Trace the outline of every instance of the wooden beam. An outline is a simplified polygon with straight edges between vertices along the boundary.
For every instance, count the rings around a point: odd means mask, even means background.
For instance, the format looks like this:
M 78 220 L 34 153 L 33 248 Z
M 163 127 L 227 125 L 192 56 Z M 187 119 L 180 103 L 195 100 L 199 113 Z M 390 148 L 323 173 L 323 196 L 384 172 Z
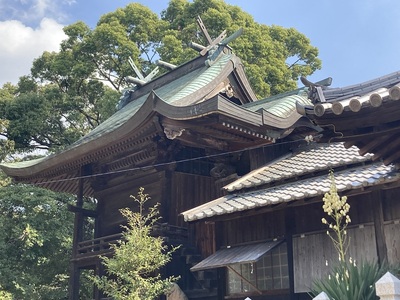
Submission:
M 383 141 L 380 146 L 379 150 L 374 151 L 374 155 L 373 160 L 378 160 L 382 158 L 384 158 L 392 154 L 393 153 L 397 153 L 400 142 L 398 136 L 397 138 L 397 134 L 392 134 L 394 135 L 388 135 L 386 140 Z
M 344 147 L 347 149 L 351 148 L 352 146 L 356 145 L 356 142 L 354 141 L 348 141 L 344 143 Z
M 388 165 L 397 161 L 400 157 L 400 151 L 397 151 L 395 152 L 389 156 L 385 158 L 384 159 L 383 161 L 385 165 Z
M 70 268 L 69 293 L 69 300 L 79 300 L 80 282 L 80 269 L 76 262 L 71 261 Z M 82 241 L 83 237 L 83 215 L 81 211 L 78 211 L 75 215 L 74 225 L 73 248 L 72 255 L 72 259 L 74 259 L 77 253 L 78 243 Z M 86 165 L 81 167 L 80 174 L 80 178 L 78 182 L 78 191 L 76 203 L 76 208 L 82 209 L 83 205 L 84 186 L 85 182 L 84 176 L 91 174 L 91 165 Z
M 212 42 L 212 40 L 209 34 L 207 29 L 204 24 L 200 16 L 198 16 L 196 20 L 200 28 L 209 44 L 213 43 Z
M 293 243 L 293 233 L 296 227 L 295 220 L 294 208 L 292 207 L 287 207 L 285 211 L 285 237 L 287 248 L 288 269 L 289 281 L 290 300 L 295 300 L 296 298 L 294 290 L 294 266 Z
M 387 249 L 385 238 L 384 226 L 383 213 L 382 203 L 383 197 L 383 193 L 380 189 L 371 193 L 373 212 L 374 223 L 375 231 L 376 246 L 378 258 L 378 262 L 381 266 L 383 263 L 388 262 Z
M 371 153 L 378 147 L 385 143 L 389 139 L 387 136 L 384 136 L 373 139 L 372 141 L 371 141 L 367 143 L 362 147 L 360 148 L 359 153 L 362 156 L 366 154 L 367 153 Z
M 98 216 L 97 212 L 93 210 L 85 209 L 81 207 L 73 206 L 75 205 L 68 204 L 67 207 L 68 211 L 75 213 L 81 213 L 85 216 L 89 217 L 93 217 L 94 218 Z
M 71 263 L 70 268 L 69 288 L 68 299 L 71 300 L 79 300 L 79 296 L 80 276 L 80 271 L 76 263 Z
M 340 133 L 340 136 L 330 137 L 331 141 L 346 142 L 362 142 L 367 139 L 371 140 L 389 134 L 395 134 L 399 133 L 400 129 L 400 124 L 396 124 L 388 125 L 384 127 L 380 125 L 380 128 L 375 127 L 376 131 L 371 130 L 367 132 L 363 132 L 362 129 L 351 130 L 351 128 L 354 128 L 354 124 L 351 123 L 352 122 L 354 123 L 354 120 L 349 121 L 338 128 L 339 127 L 334 127 L 336 134 Z M 322 127 L 332 129 L 332 121 L 328 124 L 318 124 Z

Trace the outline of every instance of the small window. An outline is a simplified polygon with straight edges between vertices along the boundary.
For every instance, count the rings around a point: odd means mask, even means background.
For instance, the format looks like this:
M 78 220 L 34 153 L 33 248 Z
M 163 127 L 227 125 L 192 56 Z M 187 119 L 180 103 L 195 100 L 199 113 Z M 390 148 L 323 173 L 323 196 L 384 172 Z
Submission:
M 227 295 L 246 293 L 261 291 L 288 289 L 289 285 L 288 264 L 286 243 L 282 243 L 261 257 L 258 261 L 250 263 L 235 264 L 231 265 L 227 268 Z

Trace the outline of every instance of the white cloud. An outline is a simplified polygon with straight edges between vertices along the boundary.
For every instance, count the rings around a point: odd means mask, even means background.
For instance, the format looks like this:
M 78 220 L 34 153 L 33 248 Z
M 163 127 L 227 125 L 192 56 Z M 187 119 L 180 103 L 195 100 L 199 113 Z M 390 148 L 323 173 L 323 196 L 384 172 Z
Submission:
M 28 75 L 34 59 L 38 57 L 45 51 L 58 51 L 61 41 L 67 37 L 62 30 L 64 26 L 51 19 L 43 18 L 38 28 L 32 28 L 23 24 L 20 21 L 12 20 L 0 22 L 0 88 L 5 82 L 10 82 L 16 84 L 20 76 Z
M 57 0 L 59 1 L 50 0 L 0 0 L 0 20 L 18 20 L 26 24 L 36 24 L 45 17 L 47 17 L 58 21 L 59 22 L 63 22 L 68 19 L 68 16 L 64 13 L 65 9 L 71 6 L 77 2 L 74 0 Z

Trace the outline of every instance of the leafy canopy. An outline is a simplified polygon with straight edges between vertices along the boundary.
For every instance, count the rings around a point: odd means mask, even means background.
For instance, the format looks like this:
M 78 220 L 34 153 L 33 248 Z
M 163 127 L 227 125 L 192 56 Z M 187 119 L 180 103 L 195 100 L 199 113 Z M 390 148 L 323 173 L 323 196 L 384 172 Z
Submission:
M 67 211 L 66 204 L 72 201 L 71 196 L 56 193 L 40 188 L 24 185 L 13 185 L 0 188 L 0 296 L 12 295 L 14 299 L 64 299 L 67 294 L 69 259 L 72 245 L 73 217 L 71 213 Z
M 9 84 L 0 89 L 0 119 L 8 120 L 8 125 L 0 134 L 15 142 L 15 148 L 25 150 L 37 147 L 53 150 L 57 150 L 73 142 L 110 116 L 114 111 L 121 92 L 129 86 L 124 77 L 135 75 L 128 61 L 130 57 L 145 76 L 155 67 L 155 62 L 159 59 L 178 65 L 196 57 L 199 53 L 188 46 L 191 41 L 204 45 L 208 43 L 198 27 L 195 19 L 200 15 L 212 38 L 216 38 L 226 28 L 228 36 L 242 27 L 245 33 L 230 44 L 234 51 L 243 61 L 247 75 L 257 95 L 263 97 L 294 89 L 300 76 L 308 76 L 321 67 L 317 49 L 311 45 L 308 38 L 293 28 L 285 28 L 278 26 L 269 26 L 255 22 L 253 17 L 236 6 L 230 5 L 221 0 L 172 0 L 160 16 L 141 4 L 133 3 L 102 16 L 98 22 L 96 27 L 92 29 L 83 22 L 78 22 L 65 27 L 64 31 L 67 37 L 60 45 L 60 51 L 56 53 L 45 52 L 33 62 L 30 77 L 22 77 L 16 87 Z

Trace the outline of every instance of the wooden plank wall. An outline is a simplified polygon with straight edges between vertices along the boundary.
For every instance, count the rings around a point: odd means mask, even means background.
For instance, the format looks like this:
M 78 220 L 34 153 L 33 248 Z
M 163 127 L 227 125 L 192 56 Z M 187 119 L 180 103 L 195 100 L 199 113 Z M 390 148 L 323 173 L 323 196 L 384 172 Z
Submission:
M 211 177 L 174 172 L 171 179 L 171 198 L 169 210 L 170 217 L 169 215 L 170 224 L 183 227 L 189 227 L 189 234 L 192 242 L 197 248 L 202 256 L 206 257 L 215 252 L 215 224 L 212 222 L 202 222 L 191 224 L 184 222 L 183 217 L 180 215 L 182 212 L 215 199 L 222 195 L 222 191 L 219 186 L 215 183 L 215 179 Z
M 400 220 L 400 188 L 395 188 L 397 189 L 392 189 L 384 191 L 383 210 L 384 217 L 384 221 L 396 220 Z
M 389 264 L 398 265 L 400 264 L 400 190 L 399 188 L 384 190 L 383 208 L 384 222 L 385 239 L 387 247 L 387 251 L 388 259 Z
M 311 278 L 321 278 L 329 272 L 331 265 L 338 261 L 338 255 L 329 236 L 324 232 L 310 234 L 298 235 L 293 238 L 295 292 L 297 293 L 309 291 L 312 284 Z M 360 228 L 358 226 L 348 229 L 348 235 L 351 241 L 348 252 L 349 256 L 358 261 L 376 261 L 377 257 L 375 242 L 375 233 L 373 225 L 367 225 Z M 328 261 L 328 267 L 326 264 Z
M 120 232 L 120 225 L 125 221 L 119 211 L 119 209 L 127 207 L 134 209 L 136 204 L 130 196 L 131 194 L 136 196 L 140 187 L 144 187 L 144 192 L 150 196 L 151 200 L 148 204 L 151 206 L 158 202 L 162 203 L 162 190 L 164 179 L 164 172 L 147 172 L 149 173 L 133 174 L 130 176 L 122 176 L 113 180 L 112 182 L 109 182 L 109 188 L 97 192 L 96 197 L 99 201 L 98 208 L 99 235 L 104 236 Z
M 288 142 L 284 143 L 278 143 L 267 145 L 265 147 L 254 149 L 249 151 L 249 158 L 250 170 L 254 170 L 254 169 L 262 166 L 269 162 L 270 162 L 281 157 L 287 153 L 290 153 L 292 149 L 295 150 L 299 146 L 299 142 Z
M 306 232 L 312 232 L 326 229 L 326 225 L 321 222 L 322 217 L 327 217 L 323 210 L 322 205 L 323 207 L 322 196 L 321 201 L 310 204 L 304 203 L 307 205 L 297 206 L 294 209 L 295 221 L 296 225 L 295 229 L 295 233 L 300 234 Z M 359 195 L 352 196 L 348 198 L 348 202 L 350 205 L 350 211 L 349 213 L 352 221 L 350 225 L 363 224 L 373 222 L 373 211 L 372 200 L 373 200 L 369 194 L 365 194 Z
M 215 183 L 215 179 L 211 177 L 175 172 L 172 177 L 171 182 L 171 198 L 169 211 L 170 215 L 171 224 L 186 227 L 187 225 L 182 216 L 179 216 L 182 212 L 215 199 L 223 194 L 217 187 Z M 173 224 L 173 220 L 175 220 Z
M 245 243 L 260 241 L 270 240 L 274 238 L 283 238 L 285 233 L 285 225 L 284 210 L 279 210 L 269 213 L 256 215 L 244 218 L 230 220 L 222 223 L 220 242 L 221 246 L 232 246 Z
M 384 228 L 385 232 L 385 239 L 387 247 L 388 260 L 389 264 L 395 265 L 399 265 L 400 261 L 400 225 L 396 220 L 396 223 L 393 223 L 385 224 Z

